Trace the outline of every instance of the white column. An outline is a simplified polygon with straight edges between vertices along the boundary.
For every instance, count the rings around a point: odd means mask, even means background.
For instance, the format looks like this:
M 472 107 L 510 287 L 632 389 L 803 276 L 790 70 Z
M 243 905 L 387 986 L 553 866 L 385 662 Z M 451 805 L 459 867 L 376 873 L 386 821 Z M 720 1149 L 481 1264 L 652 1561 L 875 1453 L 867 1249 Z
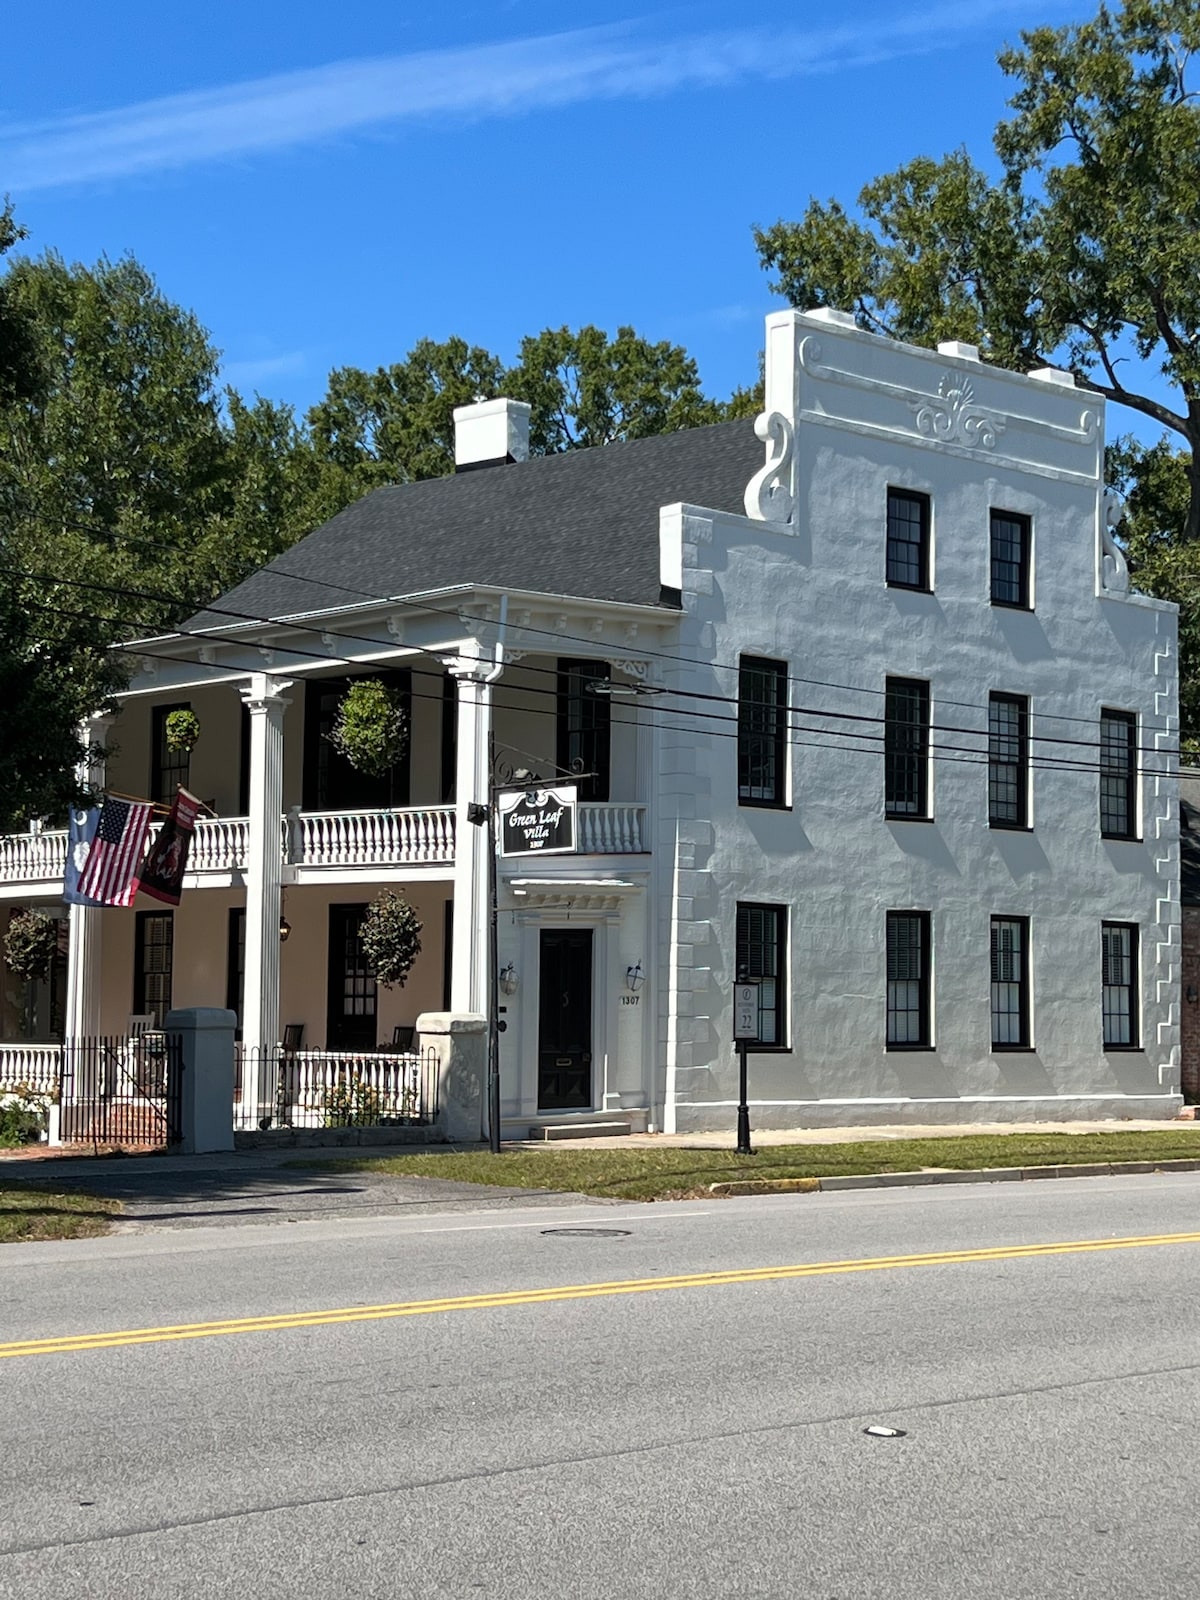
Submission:
M 260 1101 L 259 1082 L 262 1052 L 280 1042 L 279 995 L 282 862 L 281 833 L 283 790 L 283 715 L 289 702 L 284 693 L 292 683 L 256 672 L 242 695 L 250 716 L 250 768 L 246 879 L 245 982 L 242 1040 L 248 1054 L 243 1076 L 243 1100 L 254 1107 Z
M 457 678 L 458 718 L 456 785 L 456 850 L 454 874 L 454 919 L 451 982 L 451 1008 L 454 1012 L 487 1014 L 487 960 L 489 915 L 488 826 L 468 821 L 468 808 L 473 804 L 488 805 L 490 784 L 489 737 L 491 722 L 491 690 L 481 679 L 487 668 L 480 659 L 477 644 L 464 648 L 451 672 Z
M 70 1040 L 99 1035 L 101 1022 L 101 907 L 70 905 L 69 910 L 69 933 L 64 1037 Z M 104 750 L 112 718 L 98 715 L 87 720 L 79 731 L 89 747 L 89 759 L 80 767 L 80 781 L 97 790 L 102 787 L 105 775 Z

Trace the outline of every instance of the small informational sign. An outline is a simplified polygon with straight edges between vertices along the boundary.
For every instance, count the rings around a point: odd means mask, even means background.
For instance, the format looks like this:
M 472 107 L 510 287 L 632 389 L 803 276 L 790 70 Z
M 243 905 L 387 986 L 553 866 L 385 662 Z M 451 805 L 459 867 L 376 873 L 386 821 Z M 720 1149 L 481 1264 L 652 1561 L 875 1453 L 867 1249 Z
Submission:
M 574 785 L 501 792 L 498 796 L 498 811 L 500 826 L 500 853 L 503 857 L 573 853 L 576 848 L 576 822 L 577 790 Z
M 734 1000 L 734 1040 L 757 1040 L 759 1027 L 759 985 L 757 981 L 744 980 L 735 983 Z

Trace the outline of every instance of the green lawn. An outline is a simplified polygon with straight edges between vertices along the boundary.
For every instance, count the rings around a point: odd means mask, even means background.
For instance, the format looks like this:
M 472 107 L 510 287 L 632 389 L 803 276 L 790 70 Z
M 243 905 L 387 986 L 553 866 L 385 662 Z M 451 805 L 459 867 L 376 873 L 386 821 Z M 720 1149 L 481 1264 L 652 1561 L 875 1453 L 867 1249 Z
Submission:
M 64 1194 L 22 1187 L 9 1187 L 0 1178 L 0 1243 L 90 1237 L 108 1232 L 108 1219 L 121 1211 L 120 1201 L 77 1194 Z
M 765 1148 L 753 1157 L 741 1158 L 729 1151 L 668 1147 L 512 1149 L 494 1157 L 489 1152 L 436 1149 L 369 1160 L 340 1159 L 289 1163 L 293 1165 L 360 1169 L 404 1175 L 534 1189 L 578 1192 L 605 1197 L 645 1200 L 706 1196 L 712 1183 L 811 1178 L 921 1170 L 1057 1165 L 1103 1162 L 1200 1159 L 1200 1124 L 1150 1132 L 1138 1131 L 1095 1134 L 1025 1133 Z

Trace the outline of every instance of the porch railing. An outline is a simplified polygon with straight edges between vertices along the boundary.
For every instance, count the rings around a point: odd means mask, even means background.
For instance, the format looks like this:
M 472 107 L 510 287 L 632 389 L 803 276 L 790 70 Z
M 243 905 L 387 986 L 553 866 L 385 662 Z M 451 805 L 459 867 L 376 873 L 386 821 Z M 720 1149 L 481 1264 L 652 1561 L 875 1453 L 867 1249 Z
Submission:
M 301 867 L 324 868 L 452 864 L 455 857 L 455 812 L 452 806 L 387 810 L 293 811 L 281 819 L 281 847 L 285 861 Z M 578 848 L 584 854 L 644 853 L 648 848 L 644 804 L 587 804 L 579 807 Z M 61 882 L 65 870 L 67 839 L 64 829 L 0 836 L 0 884 Z M 202 818 L 197 824 L 189 860 L 189 874 L 228 873 L 246 868 L 249 824 L 245 817 Z
M 0 1095 L 13 1092 L 19 1087 L 41 1096 L 50 1096 L 58 1092 L 61 1067 L 62 1045 L 57 1043 L 0 1043 Z
M 290 860 L 300 866 L 336 866 L 453 863 L 455 848 L 455 818 L 453 806 L 429 808 L 406 808 L 386 811 L 366 810 L 356 811 L 296 812 L 291 815 Z
M 238 1045 L 234 1115 L 235 1131 L 263 1131 L 272 1127 L 313 1129 L 364 1126 L 428 1125 L 437 1116 L 437 1056 L 432 1050 L 419 1053 L 323 1051 L 315 1050 L 288 1051 L 280 1047 L 252 1050 Z
M 42 1117 L 44 1138 L 48 1134 L 54 1142 L 142 1148 L 165 1147 L 178 1143 L 182 1132 L 181 1042 L 160 1032 L 148 1031 L 129 1036 L 83 1037 L 56 1044 L 0 1043 L 0 1096 L 16 1095 Z

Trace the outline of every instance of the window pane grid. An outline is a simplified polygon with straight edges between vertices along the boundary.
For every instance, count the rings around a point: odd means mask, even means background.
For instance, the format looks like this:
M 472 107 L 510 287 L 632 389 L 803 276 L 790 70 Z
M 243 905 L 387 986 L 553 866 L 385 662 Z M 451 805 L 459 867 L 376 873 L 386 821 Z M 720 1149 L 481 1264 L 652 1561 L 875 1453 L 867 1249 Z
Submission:
M 1027 926 L 1024 918 L 993 918 L 991 925 L 991 1026 L 993 1047 L 1024 1047 L 1028 1044 L 1027 966 Z
M 758 980 L 759 1014 L 758 1042 L 766 1044 L 782 1045 L 784 1038 L 781 981 L 785 957 L 786 913 L 784 907 L 739 905 L 737 909 L 736 944 L 736 975 Z
M 1027 823 L 1028 756 L 1028 702 L 1017 696 L 993 695 L 989 699 L 988 794 L 990 823 L 1023 826 Z
M 1028 560 L 1029 520 L 1016 514 L 993 511 L 991 515 L 991 598 L 993 602 L 1023 607 L 1028 605 Z
M 1135 925 L 1104 923 L 1102 927 L 1102 994 L 1103 1042 L 1106 1047 L 1136 1047 L 1138 1043 L 1137 1008 L 1137 929 Z
M 787 675 L 785 663 L 743 659 L 739 672 L 738 771 L 739 801 L 783 804 L 784 798 Z
M 885 706 L 885 809 L 888 816 L 924 818 L 927 814 L 927 774 L 929 731 L 929 686 L 922 682 L 889 678 L 886 685 Z
M 923 912 L 888 912 L 886 927 L 886 1040 L 889 1047 L 927 1047 L 929 1040 L 929 915 Z
M 1100 822 L 1102 835 L 1130 838 L 1135 835 L 1135 760 L 1136 756 L 1135 719 L 1131 713 L 1109 712 L 1101 713 L 1100 739 Z
M 925 495 L 889 489 L 887 508 L 887 535 L 886 580 L 889 585 L 924 589 L 928 588 L 928 543 L 929 501 Z

